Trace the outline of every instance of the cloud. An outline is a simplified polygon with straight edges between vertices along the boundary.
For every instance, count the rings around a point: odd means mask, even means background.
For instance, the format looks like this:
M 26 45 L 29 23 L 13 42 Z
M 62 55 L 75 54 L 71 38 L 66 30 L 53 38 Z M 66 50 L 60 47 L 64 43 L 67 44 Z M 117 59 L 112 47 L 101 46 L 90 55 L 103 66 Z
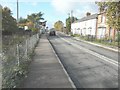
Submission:
M 83 14 L 85 17 L 86 12 L 91 12 L 93 15 L 93 13 L 97 13 L 98 8 L 97 7 L 95 4 L 95 2 L 82 2 L 75 0 L 52 0 L 51 4 L 57 12 L 61 13 L 66 14 L 70 13 L 71 10 L 73 10 L 73 15 L 77 17 L 83 17 Z
M 52 5 L 56 10 L 57 11 L 62 13 L 66 13 L 74 9 L 75 9 L 77 3 L 75 2 L 70 1 L 72 0 L 52 0 L 51 5 L 52 3 Z
M 77 2 L 96 2 L 94 1 L 103 2 L 108 2 L 106 1 L 115 2 L 119 2 L 120 0 L 60 0 L 64 2 L 66 1 Z M 18 0 L 20 2 L 51 2 L 51 0 L 33 0 L 35 1 L 31 0 Z M 16 2 L 17 0 L 0 0 L 0 2 Z M 59 0 L 55 0 L 57 1 Z
M 51 0 L 18 0 L 20 2 L 51 2 Z M 17 0 L 0 0 L 0 2 L 16 2 Z
M 39 4 L 36 2 L 30 2 L 32 6 L 37 6 Z

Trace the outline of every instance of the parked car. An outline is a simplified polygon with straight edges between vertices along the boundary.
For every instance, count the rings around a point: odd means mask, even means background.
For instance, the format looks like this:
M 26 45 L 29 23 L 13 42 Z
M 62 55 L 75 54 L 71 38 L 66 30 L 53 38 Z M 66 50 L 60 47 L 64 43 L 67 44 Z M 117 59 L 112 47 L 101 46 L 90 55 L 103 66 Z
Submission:
M 56 34 L 56 33 L 55 29 L 51 28 L 53 29 L 50 29 L 49 34 L 51 36 L 55 36 Z

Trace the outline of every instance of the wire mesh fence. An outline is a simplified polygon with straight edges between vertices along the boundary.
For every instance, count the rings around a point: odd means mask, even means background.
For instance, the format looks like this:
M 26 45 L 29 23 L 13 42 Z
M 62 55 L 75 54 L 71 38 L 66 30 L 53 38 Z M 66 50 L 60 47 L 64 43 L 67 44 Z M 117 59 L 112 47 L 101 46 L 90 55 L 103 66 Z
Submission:
M 39 39 L 39 34 L 36 34 L 31 37 L 27 39 L 19 44 L 17 44 L 11 47 L 8 48 L 10 49 L 3 49 L 3 53 L 2 56 L 3 60 L 2 64 L 3 66 L 2 75 L 3 73 L 2 78 L 3 76 L 2 87 L 5 88 L 13 88 L 17 87 L 20 83 L 23 77 L 25 77 L 27 72 L 27 67 L 29 64 L 31 60 L 31 56 L 33 53 L 33 51 Z

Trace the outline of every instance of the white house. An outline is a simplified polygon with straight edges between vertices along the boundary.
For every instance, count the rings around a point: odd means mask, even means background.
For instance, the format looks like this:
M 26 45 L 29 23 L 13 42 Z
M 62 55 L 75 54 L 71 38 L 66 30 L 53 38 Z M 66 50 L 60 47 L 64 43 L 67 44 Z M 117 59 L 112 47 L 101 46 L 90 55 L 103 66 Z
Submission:
M 71 32 L 74 34 L 79 34 L 84 36 L 89 35 L 95 36 L 96 35 L 97 25 L 97 16 L 99 15 L 96 14 L 92 14 L 94 15 L 90 15 L 82 18 L 75 22 L 71 24 Z
M 74 22 L 76 23 L 72 23 L 71 26 L 71 32 L 74 34 L 80 34 L 80 22 Z
M 27 30 L 28 30 L 28 26 L 24 26 L 24 29 Z

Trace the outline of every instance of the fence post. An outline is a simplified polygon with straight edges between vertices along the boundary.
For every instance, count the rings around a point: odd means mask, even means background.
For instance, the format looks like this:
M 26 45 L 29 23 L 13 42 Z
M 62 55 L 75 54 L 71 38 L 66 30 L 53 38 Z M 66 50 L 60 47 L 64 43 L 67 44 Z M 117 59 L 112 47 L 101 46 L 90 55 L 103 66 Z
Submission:
M 26 40 L 26 59 L 28 56 L 28 40 Z
M 19 44 L 17 44 L 17 65 L 20 66 L 20 61 L 19 50 Z

